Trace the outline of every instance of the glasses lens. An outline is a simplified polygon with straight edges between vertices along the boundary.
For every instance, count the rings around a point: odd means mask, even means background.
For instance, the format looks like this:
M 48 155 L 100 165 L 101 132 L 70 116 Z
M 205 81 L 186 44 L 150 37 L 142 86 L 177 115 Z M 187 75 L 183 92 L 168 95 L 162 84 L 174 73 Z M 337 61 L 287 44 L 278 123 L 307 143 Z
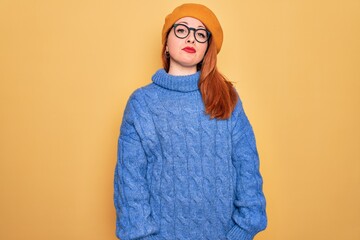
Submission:
M 189 29 L 185 26 L 180 24 L 176 26 L 174 30 L 175 30 L 175 35 L 179 38 L 185 38 L 187 37 L 189 33 Z
M 195 33 L 195 37 L 198 42 L 203 43 L 207 41 L 208 39 L 208 34 L 206 30 L 204 29 L 197 29 Z

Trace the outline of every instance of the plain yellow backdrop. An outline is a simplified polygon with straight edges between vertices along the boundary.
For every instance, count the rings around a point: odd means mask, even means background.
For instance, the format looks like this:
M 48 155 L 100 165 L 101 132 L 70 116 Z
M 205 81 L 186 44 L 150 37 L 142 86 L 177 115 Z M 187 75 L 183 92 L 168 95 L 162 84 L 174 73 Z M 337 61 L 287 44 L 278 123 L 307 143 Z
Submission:
M 113 205 L 113 174 L 116 161 L 117 138 L 124 108 L 129 95 L 137 88 L 149 83 L 153 73 L 160 67 L 161 31 L 165 16 L 183 1 L 62 0 L 52 1 L 0 0 L 0 7 L 0 195 L 0 240 L 110 240 L 115 239 L 115 213 Z M 218 58 L 219 69 L 234 83 L 239 92 L 256 135 L 267 202 L 268 229 L 256 236 L 256 240 L 360 240 L 360 0 L 323 0 L 221 1 L 196 1 L 205 4 L 217 14 L 225 33 L 223 46 Z

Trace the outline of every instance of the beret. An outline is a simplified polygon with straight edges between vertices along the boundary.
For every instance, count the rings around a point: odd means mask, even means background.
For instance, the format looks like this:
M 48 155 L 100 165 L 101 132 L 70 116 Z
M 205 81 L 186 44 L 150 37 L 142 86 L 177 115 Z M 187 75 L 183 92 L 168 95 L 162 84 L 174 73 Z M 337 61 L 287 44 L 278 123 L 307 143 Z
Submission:
M 192 17 L 200 20 L 211 33 L 212 42 L 214 41 L 217 49 L 217 53 L 219 53 L 222 45 L 223 39 L 223 32 L 220 24 L 217 18 L 213 12 L 208 8 L 204 5 L 191 3 L 187 3 L 179 6 L 174 9 L 172 13 L 171 13 L 166 16 L 164 25 L 162 31 L 162 43 L 163 45 L 166 41 L 167 34 L 169 30 L 173 25 L 176 21 L 184 17 Z

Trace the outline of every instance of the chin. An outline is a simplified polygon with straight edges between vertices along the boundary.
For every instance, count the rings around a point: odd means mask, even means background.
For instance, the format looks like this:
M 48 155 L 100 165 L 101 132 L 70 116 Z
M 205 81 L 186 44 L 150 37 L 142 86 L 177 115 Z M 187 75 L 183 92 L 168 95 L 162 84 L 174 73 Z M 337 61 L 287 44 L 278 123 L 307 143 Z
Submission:
M 194 67 L 195 66 L 196 67 L 200 61 L 183 61 L 181 65 L 185 67 Z
M 176 64 L 181 66 L 185 68 L 190 68 L 195 67 L 195 69 L 200 61 L 197 61 L 184 59 L 181 61 L 176 61 L 174 58 L 174 64 Z M 170 64 L 171 66 L 171 62 L 170 60 Z

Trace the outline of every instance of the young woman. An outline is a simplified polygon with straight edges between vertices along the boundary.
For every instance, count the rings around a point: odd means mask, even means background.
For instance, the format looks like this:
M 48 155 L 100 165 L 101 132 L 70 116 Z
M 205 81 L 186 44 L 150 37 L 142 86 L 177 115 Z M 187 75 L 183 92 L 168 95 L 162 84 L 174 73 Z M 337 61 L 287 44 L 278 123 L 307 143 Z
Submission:
M 222 29 L 214 13 L 205 6 L 197 4 L 183 4 L 166 17 L 162 33 L 163 47 L 162 55 L 164 68 L 157 71 L 152 78 L 152 83 L 135 91 L 129 99 L 123 116 L 118 145 L 118 160 L 115 172 L 115 185 L 114 198 L 117 215 L 116 234 L 122 240 L 203 240 L 250 240 L 260 231 L 266 228 L 267 220 L 265 209 L 265 200 L 262 189 L 262 178 L 259 171 L 259 160 L 252 128 L 245 114 L 240 100 L 233 86 L 216 69 L 216 57 L 221 48 L 223 37 Z

